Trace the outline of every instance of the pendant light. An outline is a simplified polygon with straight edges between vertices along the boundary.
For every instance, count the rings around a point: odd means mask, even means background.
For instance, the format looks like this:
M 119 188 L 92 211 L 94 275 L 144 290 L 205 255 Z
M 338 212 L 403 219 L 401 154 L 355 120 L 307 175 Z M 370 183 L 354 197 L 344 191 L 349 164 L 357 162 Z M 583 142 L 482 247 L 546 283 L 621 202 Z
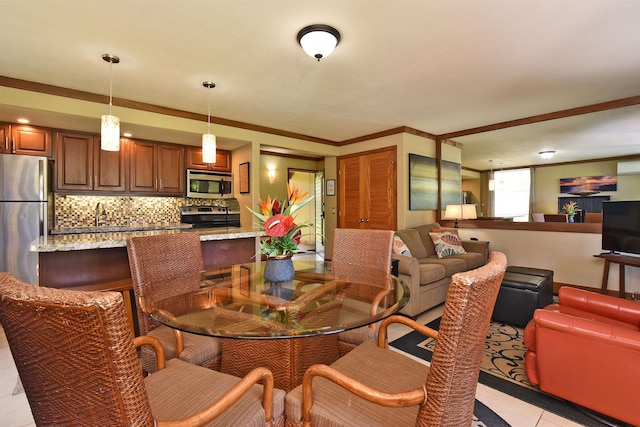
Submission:
M 489 177 L 488 186 L 489 191 L 495 191 L 495 184 L 492 166 L 492 164 Z M 490 163 L 492 163 L 492 160 L 489 160 Z
M 306 27 L 300 30 L 297 36 L 297 40 L 305 52 L 310 56 L 317 59 L 317 61 L 331 54 L 340 41 L 341 37 L 338 30 L 330 26 L 322 24 L 315 24 Z
M 208 106 L 207 133 L 202 135 L 202 158 L 204 163 L 216 163 L 216 136 L 210 133 L 210 127 L 210 90 L 215 87 L 215 83 L 208 81 L 203 82 L 204 87 L 208 88 Z
M 109 115 L 102 115 L 101 124 L 101 149 L 108 151 L 119 151 L 120 145 L 120 121 L 118 117 L 112 115 L 112 65 L 121 62 L 117 56 L 110 54 L 103 54 L 102 56 L 103 60 L 110 63 L 110 75 L 109 98 Z

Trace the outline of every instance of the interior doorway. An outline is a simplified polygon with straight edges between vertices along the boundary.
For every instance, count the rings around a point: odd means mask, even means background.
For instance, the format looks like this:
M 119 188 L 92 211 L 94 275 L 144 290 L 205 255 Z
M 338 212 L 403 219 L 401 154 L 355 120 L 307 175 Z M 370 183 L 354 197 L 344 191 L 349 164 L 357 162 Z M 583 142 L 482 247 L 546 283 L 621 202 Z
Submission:
M 315 253 L 323 258 L 325 254 L 325 215 L 324 208 L 325 204 L 323 188 L 324 188 L 324 171 L 319 171 L 288 168 L 288 181 L 294 183 L 302 192 L 306 192 L 314 196 L 311 202 L 307 204 L 304 208 L 298 211 L 296 217 L 296 222 L 307 222 L 313 225 L 304 229 L 299 248 L 301 252 Z

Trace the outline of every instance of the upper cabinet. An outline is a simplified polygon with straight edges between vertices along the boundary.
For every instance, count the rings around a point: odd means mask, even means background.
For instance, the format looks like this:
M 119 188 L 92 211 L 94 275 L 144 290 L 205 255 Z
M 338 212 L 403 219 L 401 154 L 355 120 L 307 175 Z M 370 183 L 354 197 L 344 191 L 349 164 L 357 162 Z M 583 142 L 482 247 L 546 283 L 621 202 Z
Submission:
M 232 172 L 231 167 L 231 152 L 224 150 L 216 150 L 216 161 L 214 164 L 204 163 L 202 160 L 202 151 L 201 147 L 189 146 L 187 149 L 187 169 L 192 169 L 207 170 L 223 172 Z
M 19 124 L 0 124 L 0 153 L 4 153 L 32 155 L 52 157 L 51 129 Z
M 178 195 L 184 195 L 186 178 L 185 169 L 184 147 L 176 145 L 150 142 L 146 141 L 131 141 L 130 148 L 129 173 L 129 191 L 137 193 L 156 193 Z
M 122 192 L 126 191 L 125 172 L 125 156 L 126 150 L 122 146 L 120 151 L 113 152 L 100 149 L 100 137 L 96 135 L 72 132 L 61 132 L 56 132 L 56 189 L 60 191 L 89 191 Z

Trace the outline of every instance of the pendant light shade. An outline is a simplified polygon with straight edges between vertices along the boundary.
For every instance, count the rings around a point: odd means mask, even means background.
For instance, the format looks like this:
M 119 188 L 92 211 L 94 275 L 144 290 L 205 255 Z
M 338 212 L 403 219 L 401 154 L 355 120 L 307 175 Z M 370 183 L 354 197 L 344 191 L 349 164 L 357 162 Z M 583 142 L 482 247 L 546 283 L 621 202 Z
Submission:
M 216 163 L 216 136 L 212 134 L 202 134 L 202 157 L 204 163 Z
M 323 58 L 331 54 L 340 41 L 341 37 L 337 29 L 327 25 L 319 24 L 315 24 L 306 27 L 298 32 L 297 39 L 304 51 L 310 56 L 315 58 L 319 61 Z
M 101 149 L 108 151 L 119 151 L 120 141 L 120 121 L 118 117 L 111 115 L 102 115 L 101 124 Z
M 208 89 L 208 106 L 207 133 L 202 135 L 202 158 L 204 163 L 216 163 L 216 136 L 210 133 L 210 90 L 215 87 L 215 83 L 208 81 L 203 82 L 203 86 Z
M 110 75 L 109 98 L 109 115 L 102 115 L 101 124 L 101 149 L 108 151 L 119 151 L 120 145 L 120 121 L 118 117 L 112 115 L 112 65 L 120 62 L 119 58 L 117 56 L 109 54 L 103 54 L 102 56 L 103 60 L 110 63 Z

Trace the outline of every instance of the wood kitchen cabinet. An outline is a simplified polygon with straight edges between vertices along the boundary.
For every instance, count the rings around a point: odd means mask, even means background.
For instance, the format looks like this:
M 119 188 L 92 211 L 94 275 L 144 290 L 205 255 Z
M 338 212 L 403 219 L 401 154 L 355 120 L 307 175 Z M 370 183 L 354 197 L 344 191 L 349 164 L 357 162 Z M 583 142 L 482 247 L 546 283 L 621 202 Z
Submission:
M 339 159 L 339 227 L 344 228 L 375 229 L 382 229 L 395 230 L 397 225 L 396 218 L 396 147 L 388 149 L 383 149 Z
M 186 178 L 185 169 L 185 152 L 184 147 L 178 145 L 132 140 L 130 144 L 129 173 L 129 191 L 135 193 L 150 193 L 168 195 L 184 195 Z
M 189 146 L 187 149 L 187 169 L 209 170 L 223 172 L 232 172 L 231 161 L 231 151 L 216 149 L 216 161 L 214 164 L 204 163 L 202 160 L 202 148 L 200 147 Z
M 89 134 L 65 131 L 56 133 L 56 189 L 60 191 L 89 191 L 112 192 L 124 192 L 126 188 L 126 168 L 125 164 L 126 154 L 126 147 L 123 143 L 119 152 L 100 150 L 100 136 Z
M 51 129 L 27 125 L 13 124 L 6 124 L 0 124 L 0 153 L 6 153 L 52 157 Z

